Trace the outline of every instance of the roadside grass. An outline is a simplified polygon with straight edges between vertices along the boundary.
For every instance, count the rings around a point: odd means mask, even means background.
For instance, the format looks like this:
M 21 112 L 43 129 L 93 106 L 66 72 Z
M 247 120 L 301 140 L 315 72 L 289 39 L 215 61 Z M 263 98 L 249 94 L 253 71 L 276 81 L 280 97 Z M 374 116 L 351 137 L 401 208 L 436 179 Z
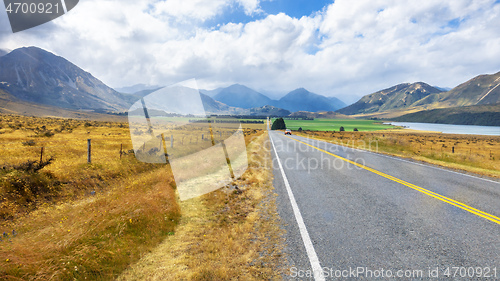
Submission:
M 496 136 L 461 135 L 418 132 L 399 132 L 395 131 L 367 132 L 334 132 L 305 131 L 295 133 L 302 136 L 320 139 L 341 145 L 363 149 L 422 161 L 441 166 L 475 173 L 487 176 L 500 178 L 500 137 Z
M 253 141 L 248 144 L 249 167 L 242 177 L 229 186 L 201 197 L 181 202 L 182 217 L 174 235 L 168 237 L 165 242 L 126 271 L 118 280 L 259 280 L 281 280 L 283 272 L 283 231 L 280 227 L 280 223 L 275 204 L 275 194 L 273 193 L 270 148 L 267 139 L 267 132 L 257 137 L 252 136 Z
M 174 183 L 165 168 L 163 168 L 121 181 L 115 182 L 113 187 L 105 193 L 82 199 L 49 206 L 43 206 L 29 215 L 1 227 L 5 230 L 15 229 L 16 235 L 9 233 L 0 244 L 0 279 L 5 280 L 74 280 L 112 280 L 131 263 L 139 259 L 143 253 L 153 249 L 165 236 L 174 231 L 180 216 L 180 210 L 175 199 Z
M 4 233 L 0 240 L 0 280 L 68 280 L 73 279 L 112 280 L 131 263 L 139 259 L 143 253 L 153 248 L 169 233 L 173 232 L 180 216 L 180 210 L 176 201 L 175 184 L 167 166 L 139 163 L 133 155 L 127 123 L 100 122 L 53 118 L 41 118 L 7 115 L 0 115 L 0 147 L 2 154 L 0 161 L 0 233 Z M 92 163 L 87 163 L 87 139 L 92 139 Z M 45 148 L 42 162 L 52 161 L 39 170 L 41 147 Z
M 114 280 L 126 269 L 158 246 L 167 237 L 175 237 L 176 227 L 181 217 L 187 215 L 181 212 L 177 199 L 174 182 L 169 166 L 160 164 L 147 164 L 137 161 L 133 153 L 128 124 L 110 122 L 0 115 L 0 148 L 3 152 L 0 158 L 0 234 L 0 272 L 0 280 Z M 43 146 L 43 161 L 53 160 L 39 170 L 29 168 L 38 163 Z M 92 163 L 87 163 L 87 139 L 92 139 Z M 259 134 L 257 130 L 245 128 L 246 141 Z M 207 210 L 218 205 L 210 203 Z M 208 215 L 202 211 L 201 217 Z M 214 196 L 218 193 L 205 196 Z

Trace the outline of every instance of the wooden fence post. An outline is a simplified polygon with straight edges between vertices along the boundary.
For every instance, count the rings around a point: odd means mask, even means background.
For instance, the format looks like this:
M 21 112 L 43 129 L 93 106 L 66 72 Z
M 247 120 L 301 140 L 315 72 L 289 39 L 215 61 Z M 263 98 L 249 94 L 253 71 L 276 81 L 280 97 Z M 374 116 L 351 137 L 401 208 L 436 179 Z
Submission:
M 40 158 L 40 164 L 41 164 L 43 160 L 43 156 L 44 148 L 42 145 L 41 149 Z
M 122 158 L 123 150 L 123 144 L 121 144 L 120 149 L 120 160 Z
M 88 163 L 91 163 L 91 139 L 88 139 L 87 142 L 88 149 L 87 158 Z

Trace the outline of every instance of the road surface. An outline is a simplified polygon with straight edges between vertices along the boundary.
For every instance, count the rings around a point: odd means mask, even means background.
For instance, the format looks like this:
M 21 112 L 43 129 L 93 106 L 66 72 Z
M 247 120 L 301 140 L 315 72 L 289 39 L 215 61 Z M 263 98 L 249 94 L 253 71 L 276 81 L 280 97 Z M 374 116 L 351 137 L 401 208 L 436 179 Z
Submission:
M 287 244 L 286 251 L 290 269 L 286 271 L 285 279 L 318 280 L 377 278 L 412 280 L 491 280 L 500 279 L 500 182 L 467 175 L 394 157 L 353 149 L 296 136 L 287 137 L 281 132 L 270 132 L 273 150 L 274 185 L 278 196 L 278 211 L 285 224 Z

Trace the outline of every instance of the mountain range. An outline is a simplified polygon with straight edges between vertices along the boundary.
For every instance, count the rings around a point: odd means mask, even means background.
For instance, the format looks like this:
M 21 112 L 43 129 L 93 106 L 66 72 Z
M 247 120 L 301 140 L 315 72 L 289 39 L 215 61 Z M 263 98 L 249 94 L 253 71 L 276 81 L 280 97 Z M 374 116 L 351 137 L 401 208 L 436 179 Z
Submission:
M 69 110 L 85 110 L 120 112 L 126 111 L 131 104 L 161 87 L 157 86 L 137 85 L 116 90 L 109 87 L 93 76 L 67 60 L 37 47 L 22 47 L 0 57 L 0 88 L 4 101 L 15 102 L 29 103 L 35 105 L 63 108 Z M 320 110 L 333 111 L 346 105 L 339 100 L 311 93 L 304 89 L 295 90 L 279 100 L 274 100 L 243 85 L 236 84 L 225 88 L 221 88 L 209 91 L 200 89 L 203 101 L 209 113 L 250 115 L 267 114 L 271 112 L 278 114 L 288 114 L 292 111 L 302 110 L 309 111 L 316 111 Z
M 408 113 L 423 112 L 419 115 L 412 115 L 411 118 L 439 120 L 435 114 L 447 114 L 447 116 L 457 116 L 458 112 L 474 112 L 466 118 L 470 124 L 472 115 L 486 122 L 498 108 L 482 106 L 500 104 L 500 72 L 489 75 L 480 75 L 452 89 L 445 89 L 431 86 L 423 82 L 400 84 L 365 96 L 355 103 L 346 107 L 344 103 L 335 97 L 327 97 L 310 92 L 303 88 L 293 90 L 278 100 L 271 99 L 265 95 L 243 85 L 235 84 L 228 87 L 211 90 L 199 90 L 207 112 L 211 114 L 268 115 L 287 116 L 294 112 L 302 116 L 313 116 L 318 119 L 324 116 L 336 116 L 343 117 L 350 116 L 367 118 L 372 117 L 383 118 L 403 116 Z M 137 100 L 157 90 L 162 86 L 137 85 L 116 90 L 109 87 L 89 73 L 63 58 L 36 47 L 18 48 L 4 55 L 0 50 L 0 112 L 37 115 L 51 113 L 55 116 L 83 116 L 81 112 L 124 112 Z M 426 110 L 463 107 L 459 110 L 426 112 Z M 321 111 L 326 114 L 307 114 Z
M 300 88 L 290 92 L 278 100 L 274 100 L 262 94 L 243 85 L 236 84 L 225 88 L 221 88 L 217 89 L 212 92 L 214 99 L 234 107 L 238 107 L 247 109 L 269 105 L 279 108 L 285 109 L 292 112 L 299 111 L 307 111 L 311 112 L 324 111 L 334 111 L 346 106 L 346 104 L 340 100 L 334 97 L 327 97 L 310 92 L 303 88 Z M 205 93 L 210 93 L 209 91 L 205 91 Z
M 402 84 L 364 96 L 357 102 L 347 107 L 338 110 L 339 113 L 350 115 L 381 116 L 388 114 L 402 115 L 408 113 L 434 109 L 480 105 L 496 104 L 500 102 L 500 71 L 499 73 L 488 75 L 481 75 L 471 79 L 448 91 L 445 91 L 422 82 Z

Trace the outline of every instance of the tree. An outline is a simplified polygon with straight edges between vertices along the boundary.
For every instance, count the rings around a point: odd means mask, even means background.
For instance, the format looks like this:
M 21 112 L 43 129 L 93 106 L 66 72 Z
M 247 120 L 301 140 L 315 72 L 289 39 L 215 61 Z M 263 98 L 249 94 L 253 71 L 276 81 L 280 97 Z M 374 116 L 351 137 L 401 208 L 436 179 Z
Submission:
M 273 123 L 271 127 L 271 130 L 279 130 L 286 129 L 286 125 L 283 118 L 279 118 L 277 119 L 273 122 Z
M 341 132 L 345 131 L 344 127 L 342 125 L 339 130 Z
M 354 128 L 353 131 L 358 132 L 358 129 L 356 128 Z
M 299 133 L 300 132 L 303 130 L 300 126 L 298 129 Z

